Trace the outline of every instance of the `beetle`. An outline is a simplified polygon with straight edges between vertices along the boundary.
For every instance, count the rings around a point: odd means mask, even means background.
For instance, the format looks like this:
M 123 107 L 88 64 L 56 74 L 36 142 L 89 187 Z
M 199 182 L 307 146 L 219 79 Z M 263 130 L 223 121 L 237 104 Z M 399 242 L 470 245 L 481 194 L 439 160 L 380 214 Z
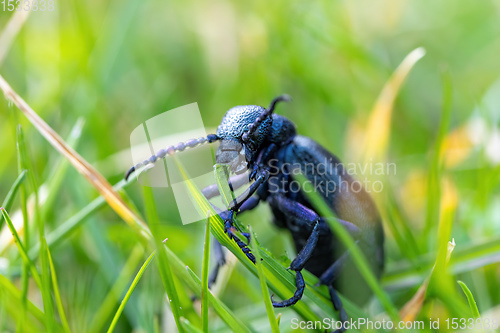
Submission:
M 380 216 L 373 201 L 366 190 L 359 186 L 352 186 L 356 182 L 337 157 L 310 138 L 298 135 L 294 123 L 285 117 L 274 113 L 277 103 L 291 100 L 286 94 L 275 98 L 268 108 L 254 105 L 237 106 L 228 110 L 219 125 L 216 134 L 210 134 L 206 138 L 194 139 L 160 150 L 153 156 L 129 169 L 126 178 L 140 167 L 154 163 L 159 159 L 202 144 L 219 141 L 220 145 L 216 153 L 216 163 L 227 165 L 233 174 L 240 175 L 248 169 L 251 183 L 247 189 L 231 203 L 226 211 L 219 212 L 225 223 L 225 231 L 239 246 L 249 259 L 255 263 L 255 258 L 245 243 L 235 235 L 234 216 L 254 208 L 261 202 L 267 202 L 271 209 L 275 225 L 290 231 L 297 255 L 288 268 L 296 274 L 296 291 L 291 298 L 271 303 L 276 307 L 290 307 L 302 298 L 305 287 L 302 269 L 306 269 L 319 278 L 319 285 L 327 285 L 334 309 L 339 312 L 339 318 L 344 323 L 348 318 L 337 291 L 361 306 L 372 295 L 369 288 L 351 259 L 349 253 L 336 238 L 330 228 L 326 219 L 317 212 L 304 194 L 293 187 L 293 174 L 298 170 L 312 183 L 321 185 L 315 187 L 339 221 L 353 237 L 365 256 L 375 276 L 379 278 L 384 268 L 384 235 Z M 222 251 L 216 251 L 217 264 L 209 282 L 214 283 L 219 268 L 225 263 Z M 207 198 L 219 195 L 217 185 L 211 185 L 202 191 Z M 235 177 L 230 183 L 231 189 L 241 186 Z M 248 240 L 250 235 L 242 233 Z

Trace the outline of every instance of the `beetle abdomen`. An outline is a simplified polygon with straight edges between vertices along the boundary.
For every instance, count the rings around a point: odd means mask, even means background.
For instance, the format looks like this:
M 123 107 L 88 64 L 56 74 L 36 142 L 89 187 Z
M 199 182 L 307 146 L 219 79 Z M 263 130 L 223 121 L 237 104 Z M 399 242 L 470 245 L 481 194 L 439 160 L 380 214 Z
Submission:
M 294 167 L 300 167 L 302 172 L 309 180 L 314 187 L 323 197 L 337 216 L 339 218 L 350 222 L 356 225 L 362 229 L 374 227 L 380 222 L 380 218 L 374 202 L 362 186 L 362 182 L 357 182 L 347 171 L 347 170 L 339 159 L 313 140 L 307 137 L 297 135 L 287 150 L 286 161 Z

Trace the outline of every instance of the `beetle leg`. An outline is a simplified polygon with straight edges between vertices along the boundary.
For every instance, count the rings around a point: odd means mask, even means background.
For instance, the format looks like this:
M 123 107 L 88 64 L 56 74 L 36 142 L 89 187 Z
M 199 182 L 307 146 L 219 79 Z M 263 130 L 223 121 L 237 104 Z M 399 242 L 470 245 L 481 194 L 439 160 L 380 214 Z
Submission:
M 263 183 L 267 181 L 269 177 L 269 171 L 265 169 L 261 169 L 256 179 L 244 192 L 231 202 L 229 206 L 229 210 L 234 211 L 238 211 L 245 201 L 249 199 Z
M 212 204 L 212 206 L 223 219 L 225 223 L 225 231 L 231 239 L 233 239 L 250 260 L 255 264 L 255 258 L 246 244 L 237 237 L 234 232 L 236 229 L 234 228 L 233 219 L 235 212 L 240 213 L 255 208 L 259 202 L 258 197 L 251 197 L 257 189 L 267 178 L 265 171 L 259 177 L 258 182 L 256 181 L 241 195 L 235 199 L 231 208 L 227 211 L 221 212 L 219 208 Z M 232 191 L 240 187 L 246 183 L 245 174 L 230 178 L 229 184 Z M 208 199 L 215 197 L 220 195 L 219 190 L 216 184 L 214 184 L 207 187 L 202 190 L 203 195 Z M 221 265 L 217 265 L 214 269 L 213 275 L 214 273 L 215 278 Z M 247 233 L 242 233 L 247 238 L 248 244 L 250 241 L 250 235 Z
M 216 280 L 221 267 L 225 265 L 226 261 L 225 255 L 221 244 L 215 239 L 213 240 L 212 246 L 216 263 L 214 267 L 210 273 L 208 283 L 208 288 L 210 289 L 213 284 L 214 284 Z
M 308 259 L 311 257 L 312 253 L 316 246 L 319 236 L 319 217 L 315 223 L 314 227 L 306 243 L 300 251 L 296 257 L 291 263 L 289 268 L 295 271 L 299 271 L 303 269 Z
M 269 171 L 264 169 L 259 174 L 254 182 L 239 196 L 229 205 L 228 216 L 225 222 L 225 232 L 232 238 L 251 261 L 255 264 L 255 258 L 246 244 L 239 239 L 234 233 L 233 217 L 236 212 L 240 211 L 244 204 L 250 201 L 247 205 L 250 207 L 245 209 L 250 209 L 256 206 L 251 200 L 253 195 L 259 187 L 261 185 L 268 179 L 269 175 Z M 247 234 L 244 236 L 249 240 L 249 235 Z
M 229 213 L 229 215 L 225 225 L 225 230 L 228 234 L 230 238 L 234 239 L 235 241 L 241 249 L 252 262 L 255 263 L 255 258 L 246 244 L 239 239 L 233 232 L 234 227 L 233 222 L 233 214 Z M 251 197 L 244 201 L 239 210 L 236 214 L 238 214 L 251 209 L 255 208 L 258 204 L 260 200 L 256 197 Z M 241 234 L 247 238 L 247 242 L 250 242 L 250 233 L 241 232 Z
M 340 273 L 343 269 L 345 263 L 349 260 L 350 256 L 350 252 L 346 251 L 326 270 L 322 273 L 316 286 L 325 285 L 329 286 L 333 284 L 338 277 Z M 354 243 L 359 244 L 360 231 L 358 227 L 350 222 L 339 219 L 337 219 L 347 230 L 356 241 Z
M 238 238 L 238 237 L 231 233 L 228 233 L 233 240 L 235 241 L 242 251 L 247 257 L 247 258 L 255 264 L 256 263 L 256 259 L 254 255 L 251 252 L 251 251 L 245 243 Z
M 301 299 L 305 288 L 305 284 L 302 276 L 301 271 L 315 248 L 319 235 L 319 227 L 318 219 L 315 223 L 313 230 L 306 243 L 297 256 L 291 263 L 289 268 L 296 272 L 296 290 L 293 296 L 289 299 L 279 302 L 272 302 L 274 307 L 285 307 L 290 306 L 294 304 Z
M 209 288 L 215 283 L 220 269 L 226 264 L 225 257 L 222 245 L 214 238 L 213 251 L 215 254 L 216 265 L 212 269 L 209 276 Z M 258 197 L 250 197 L 240 208 L 238 214 L 252 209 L 256 207 L 260 201 Z M 245 244 L 229 230 L 228 234 L 230 238 L 234 239 L 236 243 L 240 246 L 249 259 L 255 263 L 255 259 L 253 255 L 249 251 L 246 244 Z M 226 228 L 227 222 L 231 221 L 229 224 L 228 228 L 235 227 L 232 225 L 232 220 L 229 219 L 231 213 L 227 211 L 218 213 L 223 216 L 225 223 L 225 230 Z M 250 241 L 250 235 L 247 233 L 240 233 L 243 235 Z M 248 253 L 244 251 L 247 249 Z
M 296 257 L 291 263 L 289 268 L 296 272 L 296 291 L 290 299 L 279 302 L 273 302 L 273 307 L 286 307 L 294 304 L 301 299 L 304 291 L 305 285 L 303 282 L 302 274 L 300 273 L 311 256 L 316 247 L 320 232 L 320 218 L 317 213 L 301 204 L 291 200 L 282 195 L 274 195 L 270 197 L 270 199 L 274 205 L 280 209 L 284 214 L 295 220 L 300 221 L 297 223 L 304 223 L 313 226 L 311 233 L 306 242 Z
M 344 323 L 349 320 L 348 319 L 347 313 L 343 307 L 342 302 L 336 291 L 333 287 L 334 286 L 328 286 L 329 294 L 335 310 L 338 311 L 339 315 L 339 320 L 343 323 L 342 327 L 334 332 L 335 333 L 340 333 L 345 331 L 345 327 Z
M 252 196 L 260 186 L 268 179 L 269 175 L 268 170 L 262 169 L 254 182 L 239 196 L 231 203 L 228 211 L 222 212 L 215 207 L 217 212 L 223 217 L 225 223 L 224 230 L 230 238 L 234 240 L 239 247 L 252 262 L 255 263 L 255 258 L 248 247 L 235 233 L 236 230 L 233 222 L 234 214 L 243 212 L 252 209 L 257 206 L 259 199 Z M 201 192 L 209 199 L 220 194 L 217 185 L 210 185 Z M 235 178 L 235 188 L 237 188 L 244 184 L 243 178 Z M 248 242 L 250 241 L 250 235 L 247 233 L 241 233 L 247 238 Z M 218 273 L 214 272 L 215 276 Z M 217 270 L 220 267 L 216 267 Z
M 241 174 L 243 175 L 237 175 L 229 178 L 229 186 L 232 191 L 239 188 L 248 182 L 247 181 L 245 174 Z M 219 190 L 217 184 L 213 184 L 206 187 L 202 190 L 202 194 L 209 200 L 215 197 L 220 195 Z
M 343 220 L 338 218 L 333 218 L 337 221 L 342 225 L 344 226 L 344 227 L 355 240 L 359 238 L 360 236 L 360 231 L 359 227 L 352 223 L 348 221 Z
M 277 145 L 273 143 L 272 143 L 264 150 L 262 150 L 260 154 L 253 167 L 252 173 L 249 176 L 249 180 L 255 179 L 259 170 L 263 168 L 264 168 L 265 164 L 267 164 L 270 159 L 274 154 L 277 150 Z
M 337 278 L 343 267 L 346 260 L 349 256 L 349 252 L 346 252 L 342 255 L 320 276 L 319 281 L 315 286 L 324 285 L 330 286 Z
M 299 301 L 302 298 L 305 287 L 305 282 L 302 275 L 300 271 L 296 271 L 296 290 L 293 296 L 289 299 L 279 302 L 274 302 L 272 296 L 271 297 L 272 303 L 274 307 L 287 307 L 293 305 Z
M 226 215 L 223 217 L 225 224 L 225 231 L 231 239 L 233 239 L 240 248 L 253 263 L 255 263 L 255 258 L 248 247 L 235 233 L 236 229 L 234 226 L 233 219 L 235 214 L 238 214 L 254 208 L 257 206 L 260 200 L 258 197 L 250 197 L 241 204 L 240 209 L 237 213 L 232 210 L 229 210 L 221 214 Z M 247 233 L 240 233 L 246 237 L 248 242 L 250 241 L 250 235 Z
M 233 219 L 234 213 L 233 211 L 229 211 L 228 217 L 225 221 L 225 226 L 224 231 L 228 234 L 229 238 L 233 239 L 240 248 L 251 261 L 255 264 L 255 258 L 246 244 L 242 241 L 240 239 L 235 233 L 236 229 L 233 224 Z

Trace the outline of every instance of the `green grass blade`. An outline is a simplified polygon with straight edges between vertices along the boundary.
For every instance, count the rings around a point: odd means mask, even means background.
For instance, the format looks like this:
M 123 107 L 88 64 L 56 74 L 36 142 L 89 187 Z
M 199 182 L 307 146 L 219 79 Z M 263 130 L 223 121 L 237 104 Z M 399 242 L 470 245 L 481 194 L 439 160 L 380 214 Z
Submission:
M 233 313 L 231 311 L 228 307 L 212 294 L 210 290 L 208 292 L 209 299 L 212 306 L 222 320 L 231 328 L 233 332 L 251 332 L 251 330 Z M 185 269 L 189 275 L 189 279 L 185 280 L 189 285 L 194 283 L 194 287 L 192 284 L 191 287 L 193 289 L 198 290 L 198 294 L 200 294 L 201 286 L 201 281 L 199 277 L 187 266 L 185 266 Z
M 199 297 L 201 296 L 201 280 L 170 250 L 168 246 L 160 243 L 160 245 L 165 251 L 165 259 L 168 255 L 168 269 L 172 269 L 191 290 L 193 292 Z M 215 311 L 234 331 L 243 332 L 251 332 L 228 308 L 209 291 L 208 294 L 210 302 Z M 143 190 L 149 224 L 157 227 L 159 224 L 152 190 L 148 187 L 144 187 Z M 160 266 L 160 273 L 164 286 L 170 284 L 169 281 L 173 281 L 173 277 L 171 274 L 170 277 L 166 282 L 163 276 L 167 276 L 169 271 L 162 273 L 162 269 Z M 184 318 L 174 312 L 178 307 L 172 304 L 172 310 L 175 318 L 178 318 L 178 322 L 182 324 L 182 319 Z M 173 286 L 169 286 L 167 293 L 168 295 L 170 290 L 175 290 Z M 185 317 L 190 317 L 191 312 L 186 313 Z M 152 228 L 152 230 L 156 235 L 156 228 Z M 166 262 L 164 259 L 159 265 Z M 171 293 L 175 297 L 179 295 Z M 199 320 L 199 318 L 194 318 L 194 320 Z M 188 268 L 189 272 L 185 270 Z M 190 322 L 192 326 L 193 321 Z M 186 307 L 182 308 L 187 310 Z
M 44 305 L 45 313 L 44 319 L 45 317 L 46 330 L 49 332 L 53 331 L 55 325 L 54 320 L 54 316 L 50 291 L 50 279 L 48 273 L 48 271 L 42 272 L 42 279 L 40 276 L 34 264 L 29 257 L 10 218 L 8 214 L 3 207 L 0 209 L 11 232 L 20 254 L 24 262 L 29 268 L 35 281 L 41 292 Z M 47 269 L 48 263 L 43 262 L 43 256 L 42 258 L 42 269 Z
M 206 224 L 206 228 L 204 246 L 204 250 L 202 271 L 202 275 L 201 308 L 202 320 L 203 332 L 208 333 L 208 321 L 209 323 L 208 314 L 208 307 L 209 303 L 208 298 L 208 290 L 209 292 L 208 283 L 209 268 L 210 248 L 210 218 L 207 218 Z
M 6 210 L 2 206 L 0 209 L 10 230 L 12 234 L 16 245 L 22 258 L 27 265 L 29 265 L 32 275 L 38 287 L 42 290 L 43 288 L 42 282 L 39 274 L 34 264 L 28 256 L 26 251 L 12 222 Z
M 353 260 L 363 277 L 387 312 L 393 321 L 399 321 L 399 316 L 398 311 L 386 293 L 382 288 L 379 282 L 371 270 L 363 254 L 347 231 L 338 223 L 329 207 L 316 191 L 315 193 L 312 185 L 305 176 L 301 174 L 293 175 L 300 184 L 303 184 L 303 192 L 321 216 L 325 217 L 325 219 L 334 233 L 346 247 L 352 256 Z
M 183 317 L 182 313 L 182 309 L 172 273 L 172 270 L 170 266 L 169 259 L 159 232 L 160 222 L 158 218 L 156 205 L 152 188 L 143 185 L 143 191 L 146 210 L 146 214 L 155 241 L 155 245 L 159 252 L 159 257 L 157 260 L 161 278 L 170 303 L 171 308 L 178 330 L 182 333 L 184 330 L 181 324 L 180 318 Z
M 131 296 L 142 276 L 149 265 L 151 261 L 155 256 L 156 252 L 152 252 L 140 269 L 132 282 L 131 286 L 130 286 L 113 318 L 113 319 L 107 332 L 109 333 L 113 332 L 120 316 L 124 308 Z
M 13 201 L 21 185 L 24 181 L 26 176 L 27 171 L 23 170 L 19 175 L 13 184 L 3 202 L 2 205 L 7 211 L 10 210 Z M 2 227 L 4 219 L 3 215 L 0 215 L 0 228 Z
M 251 242 L 254 256 L 255 256 L 258 275 L 263 295 L 265 305 L 272 332 L 277 333 L 279 332 L 279 325 L 274 312 L 274 308 L 269 294 L 268 288 L 261 261 L 261 256 L 260 251 L 256 243 L 256 236 L 254 232 L 250 229 L 251 233 Z
M 476 319 L 480 317 L 479 310 L 478 310 L 476 302 L 471 292 L 464 282 L 460 281 L 457 281 L 458 283 L 461 287 L 463 291 L 467 298 L 473 317 Z
M 46 317 L 46 326 L 47 332 L 53 332 L 55 324 L 54 317 L 54 311 L 52 298 L 51 293 L 51 281 L 49 267 L 48 250 L 44 241 L 42 238 L 42 248 L 41 261 L 42 273 L 41 277 L 42 283 L 42 287 L 41 291 L 42 295 L 44 310 Z
M 25 182 L 21 186 L 21 211 L 23 220 L 24 236 L 24 245 L 27 250 L 31 247 L 31 233 L 28 214 L 27 201 L 28 201 L 27 186 Z M 23 148 L 24 147 L 20 128 L 16 130 L 18 170 L 19 173 L 26 172 L 28 167 Z M 29 265 L 25 261 L 23 264 L 21 280 L 23 300 L 22 313 L 22 317 L 25 317 L 29 287 Z M 18 331 L 23 331 L 24 320 L 20 320 L 18 323 Z M 11 209 L 6 207 L 7 210 Z
M 11 316 L 12 318 L 16 318 L 16 315 L 18 315 L 18 306 L 21 306 L 24 300 L 24 297 L 20 291 L 16 287 L 13 283 L 9 281 L 7 277 L 0 275 L 0 292 L 2 296 L 0 299 L 4 303 L 4 307 Z M 39 326 L 39 329 L 43 329 L 43 326 L 39 325 L 45 322 L 45 314 L 29 300 L 26 300 L 26 305 L 27 311 L 32 317 L 28 316 L 22 317 L 22 315 L 18 317 L 20 321 L 21 320 L 25 320 L 25 324 L 30 323 L 30 326 L 36 327 Z M 33 322 L 32 318 L 36 319 L 40 323 Z
M 412 231 L 411 232 L 409 225 L 405 222 L 409 219 L 403 216 L 403 211 L 401 210 L 400 203 L 394 198 L 396 198 L 393 187 L 389 186 L 386 186 L 387 196 L 387 221 L 394 234 L 394 237 L 402 253 L 403 253 L 409 258 L 413 260 L 420 252 L 419 246 Z M 390 182 L 386 179 L 385 184 Z
M 429 283 L 429 295 L 440 298 L 448 307 L 454 317 L 463 317 L 468 311 L 467 306 L 459 296 L 454 284 L 454 280 L 449 271 L 447 264 L 450 258 L 451 253 L 449 250 L 449 241 L 451 238 L 452 228 L 459 202 L 457 190 L 454 184 L 450 182 L 447 178 L 443 178 L 443 185 L 441 189 L 440 210 L 439 223 L 437 227 L 437 253 L 436 264 Z M 455 246 L 454 239 L 451 243 Z
M 90 332 L 101 332 L 112 312 L 118 300 L 125 291 L 126 286 L 132 277 L 138 264 L 142 258 L 144 251 L 141 245 L 136 245 L 133 249 L 123 268 L 117 278 L 110 291 L 105 298 L 96 312 L 89 329 Z
M 439 208 L 441 170 L 441 152 L 442 144 L 449 126 L 452 110 L 453 112 L 452 103 L 453 103 L 452 96 L 451 81 L 448 73 L 442 73 L 443 91 L 443 96 L 442 115 L 432 157 L 427 183 L 428 192 L 427 195 L 427 210 L 424 230 L 424 234 L 421 238 L 426 245 L 428 245 L 429 237 L 433 225 L 438 218 Z
M 214 167 L 215 176 L 217 185 L 219 189 L 219 193 L 221 194 L 221 198 L 227 209 L 229 206 L 230 202 L 236 199 L 234 192 L 230 189 L 228 181 L 229 177 L 229 166 L 225 165 L 216 164 Z
M 67 159 L 58 154 L 56 163 L 51 168 L 50 174 L 46 183 L 48 191 L 47 197 L 44 202 L 43 206 L 41 208 L 41 216 L 44 220 L 48 213 L 53 210 L 56 199 L 60 194 L 60 190 L 70 165 Z M 83 126 L 85 122 L 83 118 L 78 118 L 78 119 L 68 135 L 67 142 L 70 147 L 76 148 L 82 133 Z
M 63 328 L 66 333 L 70 333 L 70 329 L 68 324 L 67 319 L 62 302 L 58 285 L 57 277 L 55 267 L 47 244 L 44 241 L 44 247 L 47 253 L 47 257 L 49 262 L 50 269 L 52 281 L 52 285 L 55 299 L 59 315 Z
M 85 222 L 88 217 L 95 213 L 101 208 L 105 206 L 107 202 L 101 194 L 100 196 L 96 198 L 70 218 L 57 227 L 56 229 L 48 234 L 46 238 L 49 249 L 57 246 L 66 239 Z M 34 259 L 38 256 L 40 249 L 40 242 L 31 248 L 29 252 L 30 258 Z M 128 187 L 133 182 L 127 182 L 123 180 L 114 185 L 114 189 L 117 190 Z
M 19 161 L 19 166 L 22 168 L 32 170 L 28 175 L 30 185 L 33 192 L 34 202 L 33 218 L 38 229 L 38 235 L 39 243 L 42 245 L 45 239 L 44 222 L 40 215 L 39 199 L 38 194 L 38 186 L 34 171 L 29 156 L 21 124 L 17 128 L 17 138 Z M 54 331 L 55 324 L 53 304 L 52 300 L 50 284 L 50 277 L 48 263 L 48 259 L 45 251 L 42 251 L 41 260 L 41 283 L 40 290 L 42 294 L 43 304 L 46 315 L 46 330 L 50 332 Z M 26 218 L 25 221 L 25 233 L 26 243 L 25 250 L 29 249 L 29 228 Z
M 175 322 L 178 328 L 179 332 L 183 332 L 184 330 L 180 322 L 180 318 L 182 317 L 180 304 L 177 293 L 174 283 L 172 273 L 170 266 L 169 259 L 165 248 L 161 242 L 158 242 L 159 254 L 157 261 L 160 273 L 161 278 L 170 303 Z
M 33 173 L 34 169 L 31 164 L 24 137 L 24 133 L 20 124 L 17 129 L 17 139 L 19 156 L 20 160 L 20 164 L 23 168 L 32 171 L 28 173 L 28 179 L 30 187 L 33 192 L 35 210 L 34 208 L 33 213 L 33 218 L 38 229 L 39 242 L 42 243 L 44 235 L 44 221 L 40 218 L 40 214 L 38 192 L 38 187 L 34 172 Z
M 454 250 L 453 255 L 450 260 L 449 266 L 451 271 L 455 274 L 471 271 L 483 266 L 497 263 L 500 256 L 500 236 L 480 243 L 461 247 Z M 422 282 L 428 274 L 434 263 L 432 256 L 426 255 L 420 257 L 413 263 L 403 260 L 395 262 L 392 269 L 387 271 L 383 279 L 383 285 L 394 290 L 401 289 L 406 289 Z
M 202 333 L 202 331 L 194 325 L 186 318 L 181 318 L 181 323 L 186 332 L 191 333 Z

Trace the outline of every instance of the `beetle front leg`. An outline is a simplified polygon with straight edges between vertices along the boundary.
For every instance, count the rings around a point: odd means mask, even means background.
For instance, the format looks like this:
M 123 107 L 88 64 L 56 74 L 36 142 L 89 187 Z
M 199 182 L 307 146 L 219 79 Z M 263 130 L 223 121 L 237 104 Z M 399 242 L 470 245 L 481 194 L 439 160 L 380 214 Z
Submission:
M 242 251 L 247 257 L 250 260 L 255 264 L 255 256 L 253 255 L 248 247 L 248 245 L 243 242 L 239 237 L 237 237 L 235 233 L 236 229 L 234 226 L 233 221 L 234 215 L 234 211 L 230 210 L 228 212 L 228 217 L 225 221 L 224 231 L 227 233 L 230 239 L 233 239 Z M 249 235 L 245 234 L 242 234 L 246 237 L 249 238 Z
M 255 258 L 246 244 L 237 237 L 235 233 L 236 230 L 234 226 L 234 216 L 237 212 L 241 212 L 255 207 L 259 200 L 253 197 L 252 196 L 263 183 L 269 178 L 269 171 L 264 169 L 259 172 L 256 180 L 239 196 L 229 205 L 229 209 L 224 213 L 228 214 L 224 217 L 225 231 L 229 237 L 235 241 L 240 248 L 251 261 L 255 264 Z M 249 242 L 251 236 L 247 233 L 241 233 L 246 237 Z
M 229 209 L 225 212 L 221 212 L 216 209 L 224 221 L 224 230 L 230 238 L 234 240 L 250 261 L 251 260 L 255 265 L 255 257 L 251 252 L 247 245 L 235 234 L 236 230 L 234 226 L 234 215 L 251 209 L 257 206 L 259 199 L 252 196 L 262 184 L 268 180 L 269 176 L 269 171 L 265 169 L 261 169 L 258 173 L 257 179 L 239 196 L 229 205 Z M 211 198 L 220 194 L 216 185 L 211 185 L 203 190 L 203 194 L 207 197 Z M 240 182 L 242 178 L 235 178 L 235 187 L 241 186 Z M 251 236 L 247 233 L 242 233 L 242 235 L 246 237 L 249 243 Z
M 243 175 L 237 175 L 229 178 L 228 182 L 229 188 L 233 191 L 239 188 L 245 184 L 247 183 L 247 178 L 245 174 L 241 174 Z M 218 188 L 217 184 L 212 184 L 202 189 L 202 194 L 209 200 L 217 196 L 220 196 L 219 188 Z
M 236 229 L 233 222 L 235 214 L 239 214 L 252 209 L 256 207 L 261 200 L 257 197 L 253 196 L 248 198 L 242 203 L 238 212 L 231 210 L 226 211 L 220 214 L 224 221 L 224 230 L 228 235 L 232 239 L 233 239 L 240 248 L 251 261 L 255 264 L 255 258 L 248 247 L 235 233 Z M 246 233 L 240 233 L 247 238 L 248 242 L 250 241 L 250 234 Z
M 253 169 L 249 176 L 249 180 L 255 179 L 257 175 L 259 170 L 263 169 L 264 167 L 274 155 L 278 149 L 277 145 L 273 143 L 272 143 L 264 150 L 262 150 L 260 154 L 253 167 Z
M 239 196 L 231 202 L 229 206 L 229 210 L 237 212 L 242 205 L 254 194 L 261 185 L 269 179 L 269 171 L 265 169 L 261 169 L 258 173 L 258 175 L 255 181 Z
M 223 248 L 219 241 L 214 239 L 212 252 L 214 253 L 215 261 L 216 261 L 215 265 L 211 270 L 209 275 L 208 284 L 209 290 L 215 284 L 220 270 L 226 263 L 226 259 Z M 239 213 L 252 209 L 256 207 L 260 201 L 258 197 L 250 197 L 240 208 Z M 244 249 L 248 249 L 246 244 L 245 244 L 237 237 L 233 234 L 229 234 L 229 237 L 234 239 L 235 241 L 240 247 L 244 253 L 247 253 Z M 214 208 L 225 221 L 228 218 L 224 215 L 229 213 L 226 211 L 222 212 L 214 205 L 212 205 Z M 248 253 L 247 256 L 249 259 L 255 263 L 255 259 L 251 253 Z M 193 295 L 192 299 L 193 301 L 197 298 Z M 245 236 L 247 236 L 246 233 L 241 233 Z

